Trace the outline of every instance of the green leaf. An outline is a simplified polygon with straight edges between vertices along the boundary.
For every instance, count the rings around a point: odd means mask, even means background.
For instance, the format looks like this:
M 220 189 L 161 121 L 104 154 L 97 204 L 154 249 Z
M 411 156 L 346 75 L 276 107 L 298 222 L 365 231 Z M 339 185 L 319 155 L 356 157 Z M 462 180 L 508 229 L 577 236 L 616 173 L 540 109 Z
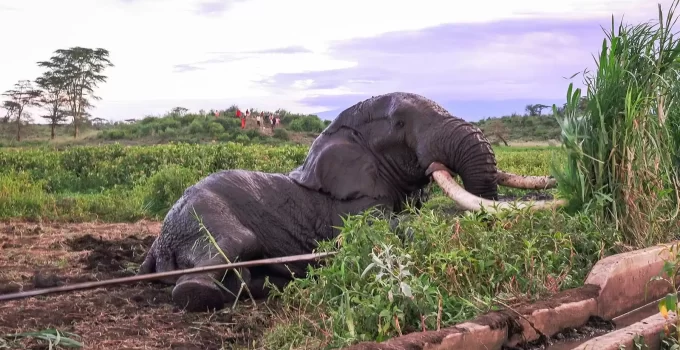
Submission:
M 664 299 L 667 309 L 670 311 L 676 312 L 677 310 L 677 305 L 678 299 L 677 294 L 673 293 L 669 293 Z
M 401 290 L 404 295 L 409 298 L 413 297 L 412 296 L 412 293 L 411 288 L 407 283 L 403 282 L 401 282 L 400 285 Z
M 367 273 L 375 266 L 375 263 L 371 263 L 365 268 L 361 275 L 361 278 L 364 278 Z

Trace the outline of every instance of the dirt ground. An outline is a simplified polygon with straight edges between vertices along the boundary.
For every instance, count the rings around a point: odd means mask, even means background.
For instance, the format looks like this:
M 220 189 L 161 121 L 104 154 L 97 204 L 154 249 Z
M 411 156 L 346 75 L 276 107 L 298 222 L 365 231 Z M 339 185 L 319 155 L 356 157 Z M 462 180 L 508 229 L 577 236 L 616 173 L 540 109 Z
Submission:
M 79 335 L 85 349 L 255 349 L 261 346 L 256 342 L 272 321 L 269 311 L 261 304 L 256 308 L 244 302 L 233 312 L 226 310 L 215 313 L 187 313 L 175 307 L 171 300 L 171 287 L 149 282 L 140 282 L 135 284 L 47 295 L 18 300 L 0 302 L 0 336 L 10 334 L 54 328 Z M 133 275 L 147 250 L 160 230 L 160 222 L 143 221 L 133 224 L 45 224 L 13 222 L 0 224 L 0 294 L 4 294 L 59 285 L 107 279 Z M 23 340 L 14 345 L 26 349 L 48 349 L 47 342 L 35 340 Z

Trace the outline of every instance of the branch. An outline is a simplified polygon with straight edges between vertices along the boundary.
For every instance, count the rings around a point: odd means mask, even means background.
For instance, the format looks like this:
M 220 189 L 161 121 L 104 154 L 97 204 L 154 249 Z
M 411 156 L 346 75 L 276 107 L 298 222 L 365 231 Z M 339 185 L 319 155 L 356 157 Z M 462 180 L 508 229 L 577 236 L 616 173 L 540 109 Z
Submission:
M 79 284 L 67 285 L 42 289 L 38 289 L 22 292 L 0 295 L 0 301 L 23 299 L 34 296 L 78 290 L 92 289 L 105 286 L 131 283 L 141 281 L 161 279 L 161 278 L 178 276 L 187 274 L 239 268 L 256 266 L 277 264 L 294 262 L 309 261 L 334 255 L 337 252 L 327 252 L 323 253 L 315 253 L 273 258 L 240 262 L 200 267 L 156 273 L 132 276 L 101 281 L 80 283 Z

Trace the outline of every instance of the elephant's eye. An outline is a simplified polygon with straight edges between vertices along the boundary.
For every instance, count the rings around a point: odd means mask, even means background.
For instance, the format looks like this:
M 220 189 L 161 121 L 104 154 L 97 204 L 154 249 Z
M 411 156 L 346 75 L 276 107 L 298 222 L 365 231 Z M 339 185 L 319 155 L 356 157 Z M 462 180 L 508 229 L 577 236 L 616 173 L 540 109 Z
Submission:
M 404 126 L 404 122 L 402 121 L 397 121 L 396 123 L 396 127 L 399 128 L 403 127 Z

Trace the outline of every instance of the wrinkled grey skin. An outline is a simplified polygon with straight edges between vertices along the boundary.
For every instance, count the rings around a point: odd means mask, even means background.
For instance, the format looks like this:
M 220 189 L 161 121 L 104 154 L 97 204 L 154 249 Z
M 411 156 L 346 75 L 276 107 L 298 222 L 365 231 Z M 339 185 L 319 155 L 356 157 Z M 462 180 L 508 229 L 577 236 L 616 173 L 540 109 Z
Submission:
M 150 249 L 140 269 L 140 274 L 159 272 L 225 263 L 224 259 L 205 240 L 194 214 L 194 209 L 231 262 L 311 253 L 319 241 L 331 239 L 338 235 L 343 215 L 359 213 L 376 205 L 389 213 L 399 213 L 404 207 L 405 201 L 415 198 L 417 205 L 424 197 L 423 189 L 430 181 L 427 167 L 436 160 L 461 176 L 465 188 L 473 194 L 490 199 L 497 199 L 496 164 L 490 145 L 479 129 L 461 119 L 454 117 L 434 102 L 419 95 L 397 92 L 371 98 L 346 109 L 314 140 L 304 164 L 288 174 L 275 174 L 242 170 L 225 170 L 210 175 L 188 188 L 167 214 L 160 235 Z M 212 279 L 221 280 L 224 287 L 237 294 L 240 284 L 233 272 L 201 273 L 162 281 L 175 285 L 172 294 L 175 303 L 189 311 L 203 311 L 221 308 L 236 298 L 216 285 Z M 268 296 L 263 280 L 269 275 L 270 282 L 280 288 L 291 280 L 291 271 L 297 278 L 305 275 L 307 262 L 294 264 L 257 267 L 240 270 L 255 298 Z

